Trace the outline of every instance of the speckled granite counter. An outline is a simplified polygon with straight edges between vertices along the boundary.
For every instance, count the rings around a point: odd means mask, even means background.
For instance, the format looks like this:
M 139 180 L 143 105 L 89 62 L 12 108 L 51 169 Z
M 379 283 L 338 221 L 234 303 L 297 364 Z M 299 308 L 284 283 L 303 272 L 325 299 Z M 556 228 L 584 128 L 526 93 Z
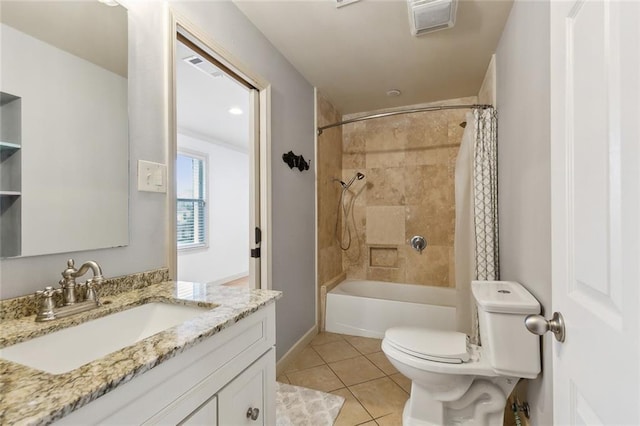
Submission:
M 36 323 L 33 316 L 9 320 L 3 320 L 0 324 L 0 348 L 128 308 L 153 301 L 213 308 L 191 320 L 145 339 L 135 344 L 96 360 L 68 373 L 54 375 L 0 359 L 0 424 L 47 424 L 64 416 L 202 341 L 279 298 L 281 292 L 265 290 L 251 290 L 182 282 L 165 282 L 119 294 L 105 297 L 101 300 L 108 303 L 98 309 L 48 323 Z

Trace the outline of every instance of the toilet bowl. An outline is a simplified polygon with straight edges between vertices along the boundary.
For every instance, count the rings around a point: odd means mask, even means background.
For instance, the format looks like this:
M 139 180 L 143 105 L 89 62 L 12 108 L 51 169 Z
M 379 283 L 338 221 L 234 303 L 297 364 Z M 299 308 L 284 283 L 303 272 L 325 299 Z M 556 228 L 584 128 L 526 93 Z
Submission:
M 412 381 L 411 395 L 404 408 L 403 426 L 470 425 L 502 425 L 506 400 L 520 378 L 536 378 L 540 371 L 539 337 L 529 333 L 525 328 L 524 319 L 529 314 L 539 313 L 540 306 L 535 298 L 518 283 L 502 281 L 473 281 L 472 291 L 478 310 L 482 346 L 471 344 L 466 334 L 414 327 L 395 327 L 386 331 L 382 344 L 382 350 L 395 368 Z

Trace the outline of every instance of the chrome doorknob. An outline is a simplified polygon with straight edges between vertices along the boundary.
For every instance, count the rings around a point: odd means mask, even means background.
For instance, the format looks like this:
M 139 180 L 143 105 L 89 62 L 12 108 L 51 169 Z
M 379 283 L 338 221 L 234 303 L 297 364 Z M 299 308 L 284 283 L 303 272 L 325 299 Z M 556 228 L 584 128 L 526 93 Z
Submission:
M 565 342 L 565 328 L 563 316 L 558 312 L 554 312 L 552 319 L 546 320 L 542 315 L 528 315 L 525 319 L 525 327 L 532 333 L 538 335 L 543 335 L 550 330 L 554 335 L 557 341 L 561 342 Z
M 247 412 L 246 415 L 247 418 L 252 420 L 254 421 L 258 419 L 260 410 L 257 408 L 252 408 L 250 407 Z

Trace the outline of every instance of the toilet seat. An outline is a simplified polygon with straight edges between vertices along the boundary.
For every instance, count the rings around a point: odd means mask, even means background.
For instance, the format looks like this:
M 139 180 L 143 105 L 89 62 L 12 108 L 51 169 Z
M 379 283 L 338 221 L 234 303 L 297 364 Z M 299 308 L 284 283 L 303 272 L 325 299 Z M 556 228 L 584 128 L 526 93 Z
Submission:
M 466 335 L 462 333 L 450 331 L 433 330 L 424 328 L 412 327 L 395 327 L 385 331 L 385 341 L 391 346 L 399 351 L 420 359 L 436 362 L 452 364 L 461 364 L 469 361 L 470 355 L 467 347 L 468 339 Z

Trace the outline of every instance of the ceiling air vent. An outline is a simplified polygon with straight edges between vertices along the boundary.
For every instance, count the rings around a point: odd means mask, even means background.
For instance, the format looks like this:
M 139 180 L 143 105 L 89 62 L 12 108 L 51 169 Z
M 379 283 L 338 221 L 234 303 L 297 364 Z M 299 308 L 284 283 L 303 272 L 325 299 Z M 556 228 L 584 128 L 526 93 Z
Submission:
M 205 73 L 215 78 L 223 77 L 223 73 L 216 67 L 208 61 L 205 60 L 196 55 L 186 57 L 182 60 L 191 65 L 200 71 Z
M 457 4 L 457 0 L 408 0 L 408 7 L 411 32 L 415 37 L 423 34 L 453 27 L 455 23 Z

